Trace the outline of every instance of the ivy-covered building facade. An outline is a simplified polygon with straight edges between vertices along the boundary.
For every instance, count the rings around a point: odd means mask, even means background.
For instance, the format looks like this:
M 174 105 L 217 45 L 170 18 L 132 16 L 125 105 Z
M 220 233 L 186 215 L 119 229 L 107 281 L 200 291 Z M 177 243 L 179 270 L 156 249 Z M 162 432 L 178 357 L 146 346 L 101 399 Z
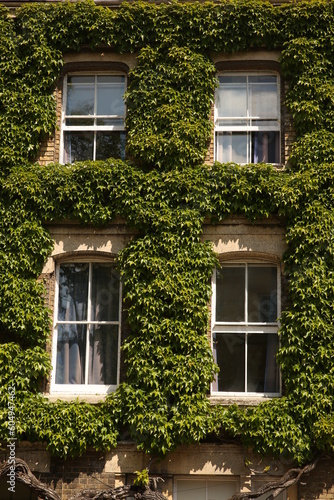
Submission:
M 85 0 L 68 2 L 0 2 L 0 180 L 0 388 L 0 496 L 2 500 L 52 498 L 110 498 L 97 495 L 131 483 L 146 485 L 147 475 L 156 480 L 150 483 L 171 500 L 227 500 L 231 498 L 332 499 L 334 492 L 333 432 L 334 378 L 333 317 L 334 279 L 333 198 L 334 166 L 334 2 L 321 0 L 274 4 L 263 0 L 230 0 L 218 2 L 122 2 Z

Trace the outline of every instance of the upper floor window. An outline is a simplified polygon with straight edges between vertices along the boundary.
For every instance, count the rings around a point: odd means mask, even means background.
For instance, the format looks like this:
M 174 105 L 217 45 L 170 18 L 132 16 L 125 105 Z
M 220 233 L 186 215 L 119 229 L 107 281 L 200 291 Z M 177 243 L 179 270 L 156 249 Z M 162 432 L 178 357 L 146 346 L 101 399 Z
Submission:
M 263 162 L 276 164 L 280 162 L 280 90 L 278 74 L 272 73 L 231 73 L 225 72 L 218 77 L 219 87 L 216 96 L 215 121 L 215 159 L 222 163 L 233 162 L 241 164 Z
M 233 393 L 279 395 L 280 391 L 280 377 L 276 357 L 279 343 L 277 334 L 278 328 L 277 318 L 279 314 L 279 272 L 277 266 L 268 264 L 238 263 L 234 264 L 225 264 L 215 272 L 213 283 L 213 311 L 212 326 L 213 348 L 215 360 L 219 367 L 220 371 L 213 386 L 213 392 L 226 393 Z
M 62 157 L 64 163 L 71 163 L 76 161 L 93 160 L 102 160 L 109 157 L 124 158 L 125 154 L 125 129 L 124 125 L 125 115 L 125 106 L 123 98 L 125 91 L 126 79 L 125 75 L 117 74 L 67 74 L 64 80 L 64 98 L 62 128 L 62 146 L 63 152 Z
M 112 263 L 90 262 L 62 263 L 57 270 L 57 283 L 55 325 L 55 333 L 53 351 L 53 373 L 51 390 L 60 392 L 85 393 L 102 393 L 117 386 L 118 379 L 120 325 L 120 283 L 118 275 Z

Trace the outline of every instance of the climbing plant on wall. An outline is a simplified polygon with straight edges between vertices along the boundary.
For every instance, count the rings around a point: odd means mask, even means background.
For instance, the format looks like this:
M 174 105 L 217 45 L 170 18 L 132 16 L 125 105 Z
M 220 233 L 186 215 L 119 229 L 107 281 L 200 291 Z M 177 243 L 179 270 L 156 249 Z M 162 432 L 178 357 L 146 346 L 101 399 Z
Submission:
M 17 438 L 44 441 L 52 452 L 64 457 L 83 453 L 88 446 L 101 450 L 111 449 L 125 428 L 141 449 L 153 454 L 165 454 L 177 446 L 215 436 L 234 436 L 261 453 L 284 453 L 303 463 L 318 449 L 332 450 L 334 375 L 333 334 L 334 247 L 333 236 L 333 36 L 334 18 L 333 3 L 320 0 L 294 3 L 276 7 L 263 0 L 230 0 L 217 3 L 123 3 L 116 10 L 97 6 L 92 2 L 33 4 L 17 9 L 15 19 L 4 8 L 0 8 L 0 158 L 1 162 L 0 221 L 0 437 L 6 441 L 8 420 L 7 388 L 15 379 Z M 75 402 L 50 403 L 39 394 L 41 379 L 49 374 L 50 362 L 45 347 L 50 335 L 49 317 L 43 302 L 43 284 L 36 281 L 54 244 L 44 226 L 47 221 L 75 220 L 102 226 L 120 214 L 138 235 L 121 253 L 117 262 L 122 276 L 131 332 L 123 346 L 127 367 L 127 380 L 99 406 Z M 275 215 L 285 221 L 288 247 L 283 266 L 289 283 L 289 305 L 281 317 L 279 360 L 285 387 L 284 396 L 249 408 L 210 406 L 207 394 L 215 369 L 207 336 L 210 294 L 210 277 L 217 262 L 209 244 L 200 241 L 204 217 L 216 221 L 237 213 L 254 221 Z M 284 172 L 267 165 L 202 165 L 212 131 L 210 116 L 215 86 L 215 68 L 209 55 L 216 51 L 233 52 L 262 48 L 281 50 L 281 69 L 290 86 L 285 100 L 294 119 L 296 138 L 293 154 Z M 41 142 L 55 128 L 55 103 L 53 92 L 65 51 L 78 51 L 83 47 L 95 50 L 106 46 L 120 53 L 136 52 L 138 64 L 132 71 L 126 98 L 129 161 L 113 160 L 41 166 L 35 163 Z

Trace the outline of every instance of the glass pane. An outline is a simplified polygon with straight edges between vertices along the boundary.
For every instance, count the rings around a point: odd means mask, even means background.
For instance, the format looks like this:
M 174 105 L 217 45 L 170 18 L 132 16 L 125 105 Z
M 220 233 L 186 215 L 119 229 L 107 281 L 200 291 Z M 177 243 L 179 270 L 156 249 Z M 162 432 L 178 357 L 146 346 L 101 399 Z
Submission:
M 116 385 L 117 381 L 118 345 L 118 325 L 91 325 L 90 338 L 89 371 L 88 383 L 93 384 Z
M 121 118 L 97 118 L 96 121 L 96 125 L 99 126 L 105 126 L 124 127 L 124 119 L 123 117 Z
M 94 124 L 94 118 L 66 118 L 65 122 L 66 126 L 72 126 L 76 127 L 81 126 L 88 126 L 92 127 Z
M 247 392 L 273 393 L 279 393 L 279 372 L 276 360 L 276 355 L 278 348 L 278 334 L 259 334 L 253 333 L 248 335 L 248 339 L 247 346 L 248 350 L 247 367 Z
M 75 264 L 64 264 L 60 266 L 59 279 L 58 310 L 58 321 L 82 321 L 87 319 L 87 308 L 88 286 L 88 276 L 89 268 L 88 264 L 82 263 Z
M 274 128 L 279 129 L 279 123 L 277 119 L 264 119 L 258 118 L 260 119 L 253 119 L 250 121 L 250 125 L 253 126 L 261 127 L 261 130 L 265 130 L 265 127 L 273 129 Z
M 247 133 L 231 132 L 217 133 L 217 161 L 224 163 L 232 162 L 239 163 L 247 163 Z
M 119 317 L 119 276 L 116 270 L 111 264 L 107 264 L 93 263 L 91 302 L 91 317 L 92 321 L 118 321 Z
M 60 324 L 58 327 L 57 348 L 56 371 L 56 384 L 84 384 L 86 344 L 86 325 L 78 324 Z
M 208 491 L 208 500 L 229 500 L 237 491 L 237 485 L 235 481 L 208 481 L 207 485 Z
M 239 119 L 234 119 L 228 118 L 230 119 L 224 119 L 220 118 L 218 121 L 218 126 L 227 127 L 232 127 L 236 126 L 241 127 L 245 127 L 249 125 L 249 120 Z
M 216 361 L 219 367 L 220 371 L 218 375 L 218 391 L 241 392 L 245 392 L 245 334 L 241 333 L 216 333 L 215 348 L 216 346 Z
M 125 132 L 97 132 L 96 137 L 96 160 L 103 160 L 109 158 L 118 158 L 125 159 Z
M 206 484 L 204 480 L 177 480 L 177 500 L 206 500 Z
M 94 146 L 94 132 L 78 132 L 66 131 L 64 137 L 64 163 L 72 163 L 78 161 L 93 160 Z
M 280 146 L 279 141 L 279 132 L 270 131 L 272 132 L 252 132 L 252 140 L 251 163 L 259 163 L 263 162 L 268 163 L 279 163 L 280 154 L 279 149 Z
M 268 266 L 269 267 L 254 266 L 248 265 L 248 322 L 277 322 L 277 268 Z
M 234 267 L 226 266 L 217 271 L 216 278 L 216 321 L 235 322 L 245 321 L 245 266 Z
M 97 76 L 97 115 L 112 115 L 125 116 L 125 107 L 123 97 L 125 90 L 125 77 L 119 76 Z
M 277 118 L 279 113 L 278 98 L 277 76 L 249 76 L 249 100 L 250 116 L 258 117 Z
M 236 481 L 227 481 L 183 480 L 177 480 L 177 500 L 229 500 L 237 490 L 237 485 Z
M 68 77 L 67 90 L 67 98 L 66 115 L 94 115 L 94 97 L 95 93 L 94 76 L 74 76 Z
M 218 117 L 238 117 L 247 116 L 247 81 L 246 76 L 221 76 L 219 79 L 219 88 L 217 97 Z

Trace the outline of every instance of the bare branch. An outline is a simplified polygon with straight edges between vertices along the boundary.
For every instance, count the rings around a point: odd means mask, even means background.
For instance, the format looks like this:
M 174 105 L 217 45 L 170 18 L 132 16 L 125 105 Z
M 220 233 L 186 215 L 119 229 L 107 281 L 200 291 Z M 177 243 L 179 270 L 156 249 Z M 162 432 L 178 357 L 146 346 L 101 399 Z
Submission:
M 321 456 L 317 455 L 312 461 L 311 463 L 307 465 L 302 468 L 295 468 L 291 469 L 284 474 L 283 477 L 276 481 L 273 481 L 260 488 L 255 492 L 239 492 L 233 495 L 232 500 L 248 500 L 257 498 L 262 495 L 268 493 L 268 497 L 272 499 L 276 498 L 280 493 L 290 487 L 299 482 L 300 479 L 303 474 L 311 472 L 316 466 Z
M 162 494 L 157 491 L 157 483 L 163 478 L 150 478 L 149 485 L 147 488 L 139 488 L 132 485 L 127 485 L 116 488 L 107 488 L 102 491 L 98 490 L 86 489 L 77 494 L 72 500 L 124 500 L 128 497 L 132 497 L 136 500 L 168 500 Z M 15 467 L 15 480 L 29 487 L 31 491 L 47 500 L 61 500 L 60 496 L 52 489 L 38 480 L 31 471 L 27 463 L 21 459 L 16 458 L 15 465 L 11 465 L 7 461 L 0 464 L 0 478 L 9 474 L 13 466 Z
M 15 479 L 19 482 L 29 487 L 32 492 L 36 493 L 36 495 L 41 496 L 47 500 L 61 500 L 58 494 L 52 489 L 38 480 L 32 473 L 27 463 L 21 459 L 17 458 L 15 460 L 15 465 L 10 465 L 7 461 L 1 464 L 0 465 L 0 477 L 8 475 L 11 470 L 10 467 L 15 467 Z

